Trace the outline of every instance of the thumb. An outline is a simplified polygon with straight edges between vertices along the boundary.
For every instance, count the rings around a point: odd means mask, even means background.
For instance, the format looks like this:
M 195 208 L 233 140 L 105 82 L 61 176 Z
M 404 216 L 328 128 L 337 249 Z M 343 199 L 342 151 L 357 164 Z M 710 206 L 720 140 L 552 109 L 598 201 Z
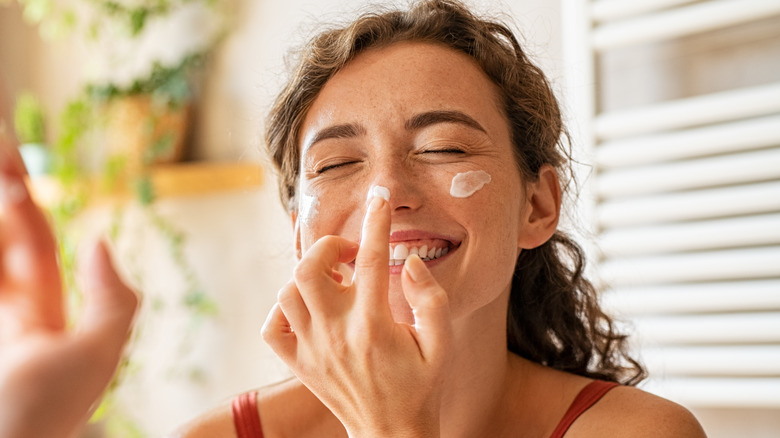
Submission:
M 105 242 L 101 239 L 93 250 L 86 267 L 85 277 L 85 306 L 79 325 L 79 333 L 94 340 L 95 347 L 100 350 L 100 354 L 112 361 L 117 361 L 128 338 L 131 326 L 138 304 L 138 299 L 134 292 L 121 280 L 114 267 Z
M 402 277 L 402 286 L 405 297 L 413 311 L 415 322 L 414 326 L 423 357 L 427 359 L 443 358 L 449 350 L 452 342 L 452 330 L 448 297 L 446 292 L 438 283 L 418 255 L 410 255 L 405 262 Z

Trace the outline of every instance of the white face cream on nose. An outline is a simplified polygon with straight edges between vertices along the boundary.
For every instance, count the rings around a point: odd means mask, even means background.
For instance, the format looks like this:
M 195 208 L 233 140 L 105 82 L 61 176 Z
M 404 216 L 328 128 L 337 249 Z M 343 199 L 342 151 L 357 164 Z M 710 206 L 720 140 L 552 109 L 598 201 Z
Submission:
M 369 202 L 375 197 L 381 197 L 387 201 L 391 200 L 390 199 L 390 192 L 388 188 L 379 185 L 375 185 L 370 187 L 367 195 L 367 202 Z
M 482 188 L 487 183 L 491 182 L 491 177 L 487 172 L 480 170 L 476 171 L 472 171 L 456 174 L 452 179 L 450 190 L 451 196 L 459 198 L 469 197 Z

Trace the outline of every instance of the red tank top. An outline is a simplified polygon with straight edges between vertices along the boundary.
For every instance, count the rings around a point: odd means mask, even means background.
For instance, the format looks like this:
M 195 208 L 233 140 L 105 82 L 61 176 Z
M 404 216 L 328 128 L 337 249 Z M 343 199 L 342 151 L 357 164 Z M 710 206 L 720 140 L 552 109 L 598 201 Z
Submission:
M 601 397 L 619 384 L 612 382 L 594 380 L 582 389 L 571 404 L 554 431 L 549 438 L 562 438 L 573 423 L 579 416 L 596 403 Z M 257 391 L 240 394 L 233 400 L 232 405 L 233 420 L 238 438 L 263 438 L 263 434 L 257 406 Z

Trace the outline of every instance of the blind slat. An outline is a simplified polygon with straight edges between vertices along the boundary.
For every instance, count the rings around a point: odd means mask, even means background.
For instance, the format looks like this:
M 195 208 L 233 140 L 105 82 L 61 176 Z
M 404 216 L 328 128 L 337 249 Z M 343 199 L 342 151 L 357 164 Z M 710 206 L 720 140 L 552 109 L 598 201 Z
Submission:
M 760 248 L 648 256 L 605 260 L 601 265 L 601 276 L 606 285 L 613 287 L 633 285 L 684 282 L 727 280 L 780 277 L 780 245 Z
M 641 344 L 662 345 L 701 344 L 739 344 L 776 343 L 780 342 L 780 311 L 774 312 L 734 313 L 693 315 L 649 316 L 635 317 L 632 322 L 637 334 L 637 338 Z
M 594 122 L 595 135 L 603 141 L 624 137 L 687 128 L 696 126 L 775 114 L 780 112 L 780 83 L 771 84 L 722 92 L 665 102 L 650 106 L 605 113 L 597 116 Z
M 604 307 L 621 316 L 643 315 L 665 313 L 669 314 L 707 312 L 740 312 L 767 309 L 780 310 L 780 279 L 765 280 L 661 285 L 609 289 L 601 296 Z
M 630 1 L 622 0 L 600 0 L 593 2 L 591 16 L 594 21 L 599 22 L 610 21 L 644 13 L 653 12 L 667 8 L 695 2 L 697 0 L 634 0 Z
M 599 227 L 605 228 L 674 221 L 697 220 L 739 215 L 768 213 L 780 211 L 780 182 L 768 182 L 764 183 L 675 193 L 603 201 L 597 208 L 596 213 Z
M 774 214 L 725 219 L 702 222 L 688 222 L 680 224 L 610 229 L 600 235 L 600 250 L 606 258 L 667 252 L 674 252 L 776 244 L 780 245 L 780 213 Z
M 593 34 L 593 45 L 596 50 L 603 50 L 630 45 L 685 36 L 740 24 L 775 15 L 780 13 L 780 0 L 712 0 L 711 1 L 649 14 L 642 16 L 604 24 L 595 28 Z
M 647 347 L 642 349 L 642 359 L 652 374 L 669 375 L 750 376 L 780 376 L 780 349 L 770 345 L 748 345 L 746 346 L 683 346 Z
M 696 189 L 716 186 L 741 184 L 769 180 L 780 180 L 780 148 L 709 158 L 609 171 L 600 174 L 596 187 L 598 195 L 606 199 L 618 197 L 643 195 L 651 193 Z
M 663 380 L 653 379 L 641 386 L 646 390 L 688 406 L 709 407 L 776 408 L 780 408 L 780 377 L 776 378 L 667 378 Z
M 774 116 L 752 119 L 702 128 L 614 141 L 601 144 L 596 150 L 595 160 L 599 168 L 606 169 L 684 159 L 689 159 L 709 155 L 738 152 L 772 146 L 780 146 L 780 114 Z

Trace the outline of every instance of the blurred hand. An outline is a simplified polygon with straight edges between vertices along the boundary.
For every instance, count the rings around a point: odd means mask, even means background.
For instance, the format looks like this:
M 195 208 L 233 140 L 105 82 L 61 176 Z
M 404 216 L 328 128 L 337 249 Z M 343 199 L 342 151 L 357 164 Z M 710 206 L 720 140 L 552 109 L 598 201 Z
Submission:
M 280 291 L 277 304 L 272 310 L 263 328 L 264 339 L 297 376 L 339 419 L 352 437 L 397 436 L 438 436 L 442 384 L 452 344 L 452 331 L 447 294 L 438 284 L 419 257 L 410 256 L 401 275 L 404 294 L 414 313 L 415 325 L 395 323 L 388 302 L 389 268 L 388 241 L 391 221 L 390 207 L 384 199 L 377 197 L 372 200 L 365 217 L 360 245 L 336 236 L 324 236 L 304 254 L 296 269 L 293 280 Z M 342 284 L 337 265 L 355 260 L 355 280 L 348 286 Z
M 0 134 L 0 438 L 69 437 L 88 420 L 90 412 L 114 374 L 128 336 L 138 301 L 136 295 L 121 281 L 112 264 L 105 244 L 101 242 L 94 247 L 85 268 L 85 307 L 75 330 L 67 330 L 63 306 L 62 282 L 57 261 L 57 246 L 51 230 L 43 214 L 33 202 L 23 180 L 24 168 L 15 146 Z

